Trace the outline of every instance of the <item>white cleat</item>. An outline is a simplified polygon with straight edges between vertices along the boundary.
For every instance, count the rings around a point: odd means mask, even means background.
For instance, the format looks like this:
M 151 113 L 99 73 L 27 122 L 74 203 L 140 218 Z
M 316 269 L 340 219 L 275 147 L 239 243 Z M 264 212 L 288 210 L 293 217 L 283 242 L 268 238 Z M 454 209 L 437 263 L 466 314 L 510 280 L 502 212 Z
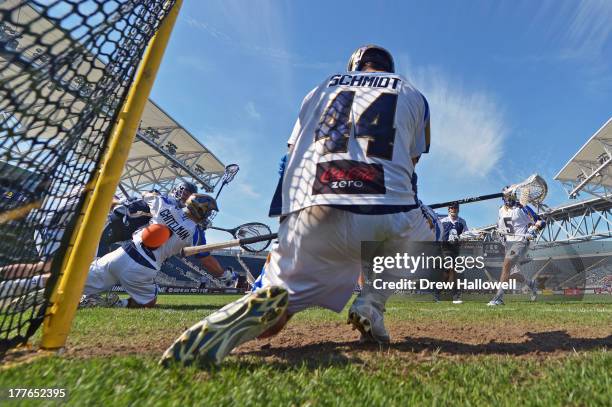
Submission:
M 454 304 L 461 304 L 464 302 L 460 299 L 456 299 L 451 302 Z
M 168 366 L 174 363 L 188 365 L 197 362 L 202 365 L 219 364 L 234 348 L 247 341 L 257 337 L 276 324 L 287 310 L 288 300 L 288 294 L 285 289 L 278 287 L 266 287 L 248 294 L 240 299 L 233 302 L 213 313 L 184 332 L 164 353 L 159 363 L 164 366 Z
M 383 313 L 376 307 L 370 304 L 360 302 L 358 297 L 349 310 L 348 319 L 347 323 L 352 324 L 353 328 L 358 330 L 361 334 L 360 343 L 373 342 L 381 344 L 387 344 L 391 341 L 389 335 L 384 325 L 384 320 Z
M 505 305 L 504 301 L 500 298 L 495 298 L 493 299 L 486 305 L 490 307 L 501 306 Z
M 41 288 L 30 292 L 27 294 L 17 298 L 12 301 L 10 305 L 15 312 L 23 312 L 26 310 L 31 309 L 35 307 L 39 307 L 45 302 L 44 295 L 45 289 Z
M 89 295 L 84 295 L 82 296 L 78 306 L 80 308 L 88 308 L 103 307 L 107 308 L 119 306 L 120 300 L 119 295 L 113 292 L 109 292 L 104 295 L 97 294 Z

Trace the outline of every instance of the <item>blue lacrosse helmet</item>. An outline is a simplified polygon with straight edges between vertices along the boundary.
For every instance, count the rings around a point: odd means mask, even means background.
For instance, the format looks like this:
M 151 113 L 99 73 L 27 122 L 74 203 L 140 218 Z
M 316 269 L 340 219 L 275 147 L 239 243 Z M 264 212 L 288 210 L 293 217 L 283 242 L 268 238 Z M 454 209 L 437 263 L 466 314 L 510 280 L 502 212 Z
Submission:
M 394 61 L 390 52 L 384 48 L 379 46 L 370 44 L 360 47 L 354 51 L 349 60 L 347 68 L 347 71 L 361 71 L 366 62 L 371 62 L 381 67 L 386 72 L 393 73 L 395 72 Z
M 197 193 L 198 189 L 196 185 L 190 182 L 183 181 L 173 187 L 171 191 L 172 196 L 176 199 L 184 205 L 191 194 Z

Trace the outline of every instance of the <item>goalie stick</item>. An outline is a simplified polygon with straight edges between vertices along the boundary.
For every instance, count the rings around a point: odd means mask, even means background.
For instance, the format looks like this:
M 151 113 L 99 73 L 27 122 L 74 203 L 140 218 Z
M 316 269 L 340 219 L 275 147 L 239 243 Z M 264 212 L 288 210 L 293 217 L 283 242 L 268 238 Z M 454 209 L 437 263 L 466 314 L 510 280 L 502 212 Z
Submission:
M 264 235 L 272 233 L 270 228 L 265 224 L 257 222 L 249 222 L 230 229 L 212 226 L 208 227 L 208 229 L 211 229 L 223 231 L 230 233 L 235 239 Z
M 184 247 L 181 251 L 181 256 L 189 256 L 204 252 L 223 249 L 238 246 L 240 246 L 247 251 L 255 253 L 265 250 L 268 246 L 270 242 L 278 237 L 278 233 L 270 233 L 272 234 L 263 235 L 247 238 L 237 239 L 225 242 L 208 244 L 199 246 Z M 263 249 L 257 250 L 253 250 L 251 243 L 267 242 Z
M 272 233 L 271 229 L 265 224 L 257 222 L 249 222 L 230 229 L 211 226 L 207 229 L 221 230 L 230 233 L 236 239 L 250 238 L 264 235 L 268 235 Z M 257 253 L 266 249 L 269 245 L 271 241 L 261 241 L 243 245 L 243 249 L 253 253 Z

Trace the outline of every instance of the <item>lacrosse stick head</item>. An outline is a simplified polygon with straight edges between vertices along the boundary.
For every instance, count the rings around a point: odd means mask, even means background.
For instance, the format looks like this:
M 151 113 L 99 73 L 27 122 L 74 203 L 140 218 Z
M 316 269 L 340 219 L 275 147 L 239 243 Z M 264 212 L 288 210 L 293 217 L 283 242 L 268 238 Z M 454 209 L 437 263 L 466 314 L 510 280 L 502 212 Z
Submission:
M 232 181 L 239 170 L 239 165 L 237 164 L 230 164 L 225 167 L 225 171 L 222 180 L 223 183 L 226 184 Z
M 237 239 L 242 239 L 271 234 L 271 229 L 266 225 L 262 223 L 255 222 L 251 222 L 240 226 L 233 235 Z M 241 248 L 249 252 L 253 253 L 257 253 L 262 251 L 266 249 L 270 244 L 272 240 L 266 240 L 258 242 L 245 244 L 241 244 Z
M 539 174 L 534 174 L 520 183 L 505 188 L 502 192 L 504 195 L 504 203 L 509 204 L 517 201 L 522 205 L 526 205 L 530 203 L 535 205 L 539 205 L 543 202 L 547 195 L 548 189 L 546 181 Z

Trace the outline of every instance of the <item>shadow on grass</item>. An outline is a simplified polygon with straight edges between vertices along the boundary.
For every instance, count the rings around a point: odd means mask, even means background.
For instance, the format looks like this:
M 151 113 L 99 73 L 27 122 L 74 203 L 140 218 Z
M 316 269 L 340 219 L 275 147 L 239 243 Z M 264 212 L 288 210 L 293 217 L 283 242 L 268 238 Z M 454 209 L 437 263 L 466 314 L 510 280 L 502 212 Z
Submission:
M 196 310 L 209 310 L 214 311 L 218 310 L 221 306 L 214 304 L 157 304 L 154 309 L 163 309 L 183 311 Z
M 552 354 L 560 352 L 585 351 L 597 349 L 608 349 L 612 347 L 612 335 L 602 338 L 586 338 L 572 337 L 565 331 L 552 331 L 535 333 L 528 332 L 524 335 L 529 339 L 522 343 L 492 341 L 485 344 L 472 344 L 435 338 L 419 338 L 405 337 L 404 341 L 393 345 L 397 350 L 407 352 L 420 352 L 424 350 L 439 350 L 439 352 L 455 355 L 486 355 L 495 354 L 519 356 L 535 353 L 548 353 Z
M 436 338 L 421 337 L 415 338 L 406 336 L 402 342 L 394 342 L 387 346 L 382 346 L 375 344 L 361 344 L 355 341 L 346 342 L 334 342 L 328 341 L 293 347 L 264 347 L 259 350 L 241 353 L 245 356 L 272 357 L 294 364 L 303 364 L 314 367 L 349 364 L 362 362 L 355 351 L 395 351 L 401 354 L 394 353 L 388 357 L 401 356 L 402 353 L 416 355 L 425 352 L 435 352 L 442 355 L 458 355 L 463 356 L 482 355 L 543 356 L 569 352 L 576 352 L 600 349 L 612 349 L 612 335 L 604 338 L 584 338 L 572 337 L 565 331 L 552 331 L 537 333 L 526 332 L 527 341 L 521 343 L 501 342 L 492 341 L 484 344 L 473 344 Z

